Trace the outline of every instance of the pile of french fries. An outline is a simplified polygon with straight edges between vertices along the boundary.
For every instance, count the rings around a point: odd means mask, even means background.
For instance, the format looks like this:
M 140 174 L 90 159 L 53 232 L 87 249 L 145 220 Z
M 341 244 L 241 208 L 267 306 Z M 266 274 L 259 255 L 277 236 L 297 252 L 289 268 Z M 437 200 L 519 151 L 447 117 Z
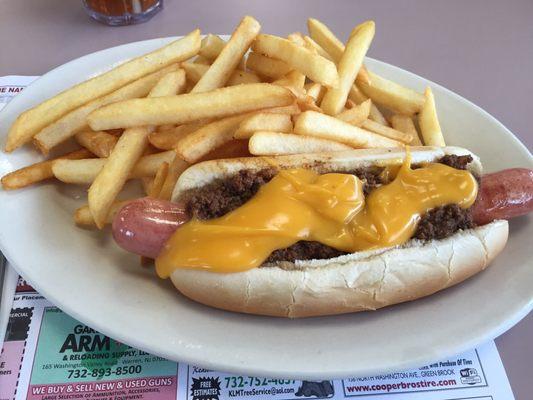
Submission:
M 296 32 L 286 38 L 260 33 L 261 26 L 253 17 L 245 16 L 227 42 L 213 34 L 202 38 L 199 29 L 157 50 L 128 61 L 104 73 L 71 88 L 21 114 L 10 129 L 5 148 L 8 153 L 30 142 L 45 155 L 59 147 L 77 142 L 79 149 L 7 174 L 0 180 L 5 190 L 18 189 L 52 178 L 71 184 L 88 185 L 88 204 L 73 212 L 77 225 L 103 228 L 128 200 L 118 200 L 127 180 L 139 179 L 147 196 L 169 200 L 176 182 L 182 172 L 192 164 L 208 159 L 343 151 L 355 148 L 381 148 L 414 145 L 445 146 L 430 87 L 422 94 L 391 81 L 365 68 L 364 59 L 375 34 L 375 22 L 367 21 L 354 28 L 344 45 L 325 24 L 315 19 L 308 19 L 308 35 Z

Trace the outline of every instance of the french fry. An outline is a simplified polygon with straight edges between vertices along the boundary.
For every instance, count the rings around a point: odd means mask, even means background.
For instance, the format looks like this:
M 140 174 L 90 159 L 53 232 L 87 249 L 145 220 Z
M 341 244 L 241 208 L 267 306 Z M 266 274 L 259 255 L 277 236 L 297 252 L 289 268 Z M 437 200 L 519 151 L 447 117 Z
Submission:
M 179 155 L 186 161 L 190 163 L 194 163 L 218 147 L 232 140 L 235 132 L 242 121 L 251 114 L 242 114 L 237 116 L 227 117 L 208 124 L 194 132 L 188 135 L 178 142 L 176 149 Z
M 296 69 L 315 82 L 320 83 L 327 87 L 336 87 L 338 83 L 338 74 L 335 64 L 329 60 L 316 54 L 304 47 L 298 45 L 287 39 L 271 35 L 259 34 L 254 42 L 252 46 L 253 51 L 265 55 L 269 57 L 276 58 L 283 61 L 293 68 Z
M 98 228 L 102 228 L 106 219 L 109 208 L 120 191 L 121 190 L 136 162 L 141 156 L 143 151 L 148 143 L 148 134 L 152 131 L 153 127 L 141 127 L 137 128 L 131 128 L 125 131 L 117 143 L 109 158 L 105 159 L 106 163 L 95 179 L 88 191 L 88 201 L 93 217 Z
M 104 166 L 91 185 L 88 191 L 88 205 L 98 228 L 103 228 L 108 212 L 116 197 L 124 185 L 136 163 L 149 143 L 148 136 L 154 129 L 153 125 L 126 129 L 119 139 L 116 145 L 107 159 Z M 185 88 L 185 72 L 181 69 L 164 75 L 149 93 L 148 98 L 158 98 L 177 94 Z
M 200 128 L 204 123 L 200 121 L 192 123 L 184 124 L 179 126 L 171 130 L 153 132 L 149 135 L 148 139 L 151 144 L 155 147 L 161 150 L 173 150 L 181 138 L 194 131 Z
M 331 31 L 328 27 L 317 19 L 309 18 L 308 21 L 308 30 L 312 40 L 326 52 L 330 55 L 330 57 L 334 63 L 338 64 L 345 50 L 345 46 Z M 357 76 L 356 81 L 369 82 L 368 72 L 363 64 Z
M 362 103 L 354 106 L 351 109 L 343 111 L 335 116 L 337 118 L 352 125 L 359 126 L 367 119 L 368 119 L 371 107 L 371 100 L 369 99 Z
M 87 158 L 92 156 L 92 153 L 85 149 L 81 149 L 76 151 L 69 153 L 52 160 L 48 160 L 33 164 L 4 175 L 0 181 L 4 190 L 11 190 L 23 188 L 28 186 L 54 177 L 52 170 L 53 163 L 59 159 L 66 159 L 73 160 Z
M 165 162 L 160 165 L 152 182 L 151 183 L 148 194 L 149 197 L 158 198 L 164 183 L 168 175 L 169 171 L 169 163 Z
M 294 102 L 287 106 L 274 107 L 270 108 L 266 108 L 258 111 L 258 112 L 267 113 L 282 114 L 295 115 L 300 113 L 300 110 L 296 101 L 294 101 Z
M 375 25 L 374 21 L 366 21 L 354 29 L 348 41 L 344 51 L 338 63 L 339 85 L 335 88 L 329 88 L 326 93 L 320 106 L 326 114 L 335 115 L 341 112 L 346 102 L 350 90 L 360 69 L 363 64 L 363 60 L 367 52 L 375 33 Z
M 418 121 L 424 145 L 431 146 L 445 146 L 445 143 L 437 115 L 434 96 L 430 87 L 427 87 L 425 91 L 425 101 L 421 110 L 418 116 Z
M 413 140 L 411 141 L 410 145 L 415 146 L 422 146 L 422 143 L 420 139 L 412 118 L 412 117 L 404 115 L 399 114 L 395 114 L 390 117 L 391 124 L 393 128 L 397 130 L 408 134 L 412 136 Z
M 246 61 L 246 65 L 247 69 L 254 71 L 263 78 L 278 79 L 285 75 L 293 69 L 286 63 L 280 60 L 274 59 L 255 52 L 250 52 Z
M 322 101 L 323 97 L 326 92 L 326 88 L 321 85 L 318 83 L 309 83 L 304 86 L 307 95 L 313 98 L 314 102 L 319 104 Z
M 57 120 L 69 112 L 95 99 L 108 94 L 133 81 L 173 63 L 188 59 L 197 53 L 200 48 L 200 30 L 195 30 L 183 38 L 173 42 L 159 49 L 126 62 L 104 73 L 64 91 L 20 115 L 10 129 L 5 147 L 6 152 L 10 152 L 31 140 L 38 132 L 51 123 Z
M 180 70 L 170 72 L 162 76 L 161 78 L 154 86 L 150 91 L 148 96 L 153 98 L 158 97 L 162 97 L 179 94 L 185 90 L 186 82 L 186 72 L 182 69 L 178 69 Z
M 271 131 L 283 133 L 291 133 L 293 127 L 290 115 L 286 114 L 257 113 L 257 114 L 252 115 L 241 122 L 234 134 L 234 139 L 249 139 L 255 131 Z
M 197 57 L 194 62 L 198 64 L 202 64 L 209 65 L 216 59 L 227 43 L 217 35 L 207 34 L 202 40 L 202 44 L 201 48 L 199 52 L 200 56 Z M 243 56 L 240 61 L 238 65 L 239 69 L 245 71 L 245 61 Z
M 89 130 L 78 132 L 75 136 L 76 140 L 79 144 L 87 149 L 98 157 L 103 158 L 107 158 L 118 141 L 118 137 L 102 131 L 97 132 Z
M 412 115 L 420 111 L 425 101 L 424 95 L 379 76 L 369 71 L 370 80 L 370 84 L 359 82 L 358 84 L 361 90 L 374 102 L 401 114 Z
M 207 92 L 224 86 L 250 46 L 252 42 L 258 34 L 261 27 L 258 21 L 249 16 L 245 16 L 241 21 L 229 40 L 206 72 L 197 83 L 191 91 L 191 93 L 196 93 Z
M 358 85 L 353 85 L 350 90 L 348 98 L 353 101 L 357 104 L 360 104 L 369 99 L 357 86 Z M 388 122 L 381 112 L 376 106 L 373 102 L 370 107 L 369 118 L 370 119 L 381 124 L 385 126 L 389 126 Z
M 294 70 L 285 75 L 285 76 L 272 82 L 272 84 L 283 86 L 290 88 L 296 88 L 303 89 L 304 87 L 306 77 L 298 71 Z
M 231 86 L 241 84 L 254 83 L 258 83 L 261 81 L 259 77 L 253 73 L 249 72 L 245 72 L 240 70 L 234 70 L 231 74 L 226 86 Z M 207 71 L 209 67 L 205 65 L 193 63 L 182 63 L 182 68 L 186 71 L 188 79 L 192 82 L 198 82 L 201 78 Z
M 249 140 L 249 150 L 252 155 L 262 155 L 266 156 L 271 155 L 300 154 L 304 153 L 327 152 L 343 151 L 352 149 L 351 147 L 335 141 L 314 137 L 275 132 L 263 132 L 259 131 L 254 133 Z
M 128 84 L 125 86 L 107 95 L 96 99 L 84 105 L 69 112 L 57 120 L 43 128 L 34 138 L 33 142 L 43 154 L 47 154 L 54 147 L 73 136 L 78 132 L 88 129 L 86 118 L 91 112 L 105 105 L 120 101 L 134 98 L 145 97 L 162 76 L 179 68 L 178 64 L 174 64 Z
M 344 44 L 331 32 L 327 26 L 318 20 L 313 18 L 309 18 L 307 24 L 310 37 L 329 54 L 334 62 L 337 63 L 341 58 L 344 51 Z
M 189 167 L 188 163 L 180 158 L 179 155 L 176 155 L 173 160 L 169 167 L 168 172 L 164 181 L 161 187 L 161 189 L 157 197 L 160 199 L 170 201 L 171 199 L 173 190 L 178 179 L 182 172 Z
M 306 47 L 311 50 L 311 49 L 319 55 L 329 60 L 333 61 L 333 58 L 319 45 L 312 38 L 308 36 L 304 36 L 305 47 Z
M 287 39 L 296 44 L 300 46 L 306 47 L 305 45 L 305 41 L 303 36 L 302 33 L 298 32 L 296 32 L 289 34 L 287 37 Z
M 84 205 L 76 210 L 74 214 L 74 222 L 79 226 L 89 228 L 95 228 L 96 226 L 95 222 L 89 209 L 89 205 Z M 110 211 L 105 221 L 105 225 L 113 223 L 114 216 L 127 204 L 134 200 L 132 199 L 126 200 L 118 201 L 114 202 L 110 208 Z
M 202 39 L 201 43 L 201 47 L 199 51 L 199 55 L 211 61 L 215 60 L 226 45 L 226 42 L 218 36 L 212 34 L 208 34 Z
M 146 155 L 140 158 L 133 169 L 131 173 L 130 178 L 154 177 L 161 163 L 166 162 L 170 164 L 173 160 L 176 152 L 171 150 L 163 152 Z
M 80 159 L 76 160 L 62 159 L 56 160 L 52 165 L 52 169 L 54 176 L 62 182 L 82 185 L 91 184 L 102 169 L 106 163 L 106 159 L 93 158 L 95 159 Z M 163 162 L 171 162 L 175 154 L 174 150 L 143 156 L 136 164 L 131 173 L 129 179 L 149 177 L 154 177 L 158 169 Z
M 259 83 L 262 81 L 255 73 L 239 70 L 235 70 L 230 77 L 227 83 L 227 86 L 232 86 L 244 84 Z
M 409 144 L 413 141 L 414 137 L 413 135 L 388 127 L 382 125 L 374 121 L 367 119 L 361 125 L 362 128 L 375 133 L 382 136 L 401 142 L 405 144 Z
M 94 111 L 88 117 L 88 122 L 93 130 L 104 130 L 116 128 L 123 128 L 148 125 L 181 124 L 207 118 L 219 118 L 227 116 L 271 107 L 286 106 L 292 104 L 294 97 L 288 89 L 275 85 L 263 83 L 240 85 L 218 89 L 204 93 L 193 93 L 161 98 L 155 98 L 133 99 L 111 104 Z
M 403 143 L 384 137 L 352 125 L 331 116 L 312 111 L 307 111 L 300 114 L 295 121 L 294 133 L 307 136 L 311 136 L 336 141 L 357 148 L 401 147 L 404 147 Z
M 193 63 L 203 65 L 211 65 L 211 60 L 208 59 L 200 55 L 194 59 Z

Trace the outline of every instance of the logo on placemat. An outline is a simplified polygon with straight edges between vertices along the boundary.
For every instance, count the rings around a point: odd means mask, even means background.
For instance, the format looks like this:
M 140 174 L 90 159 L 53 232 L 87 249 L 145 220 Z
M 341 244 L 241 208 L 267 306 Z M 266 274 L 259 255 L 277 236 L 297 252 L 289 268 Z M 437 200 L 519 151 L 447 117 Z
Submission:
M 198 378 L 192 378 L 191 395 L 193 400 L 218 400 L 220 395 L 221 387 L 220 388 L 221 383 L 218 377 L 217 378 L 205 377 Z
M 479 383 L 481 383 L 481 378 L 478 374 L 476 369 L 474 368 L 465 368 L 460 370 L 461 380 L 462 383 L 465 384 L 473 385 Z

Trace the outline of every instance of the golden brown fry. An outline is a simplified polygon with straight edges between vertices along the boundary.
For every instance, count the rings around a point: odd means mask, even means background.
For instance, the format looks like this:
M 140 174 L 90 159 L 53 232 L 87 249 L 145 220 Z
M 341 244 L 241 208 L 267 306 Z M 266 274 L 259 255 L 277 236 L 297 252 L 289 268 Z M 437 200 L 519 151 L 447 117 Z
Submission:
M 314 81 L 322 84 L 327 87 L 336 87 L 338 83 L 338 76 L 336 67 L 334 63 L 316 54 L 304 47 L 298 45 L 287 39 L 271 35 L 259 34 L 253 44 L 252 47 L 255 52 L 265 55 L 269 57 L 276 58 L 283 61 L 293 68 L 296 69 Z
M 40 150 L 43 154 L 47 154 L 54 147 L 68 139 L 80 131 L 89 129 L 87 123 L 86 118 L 91 112 L 104 105 L 113 103 L 118 101 L 141 97 L 145 97 L 159 80 L 164 75 L 179 68 L 177 64 L 174 64 L 156 72 L 135 81 L 105 96 L 100 97 L 66 114 L 57 120 L 43 128 L 33 139 L 34 143 Z
M 303 89 L 304 87 L 306 77 L 298 71 L 294 70 L 284 76 L 272 82 L 272 84 L 284 86 L 290 89 L 292 88 Z
M 322 101 L 323 97 L 326 92 L 326 88 L 321 85 L 318 83 L 309 83 L 304 86 L 307 95 L 313 98 L 314 102 L 318 104 Z
M 287 106 L 274 107 L 270 108 L 266 108 L 258 111 L 264 113 L 286 114 L 293 115 L 299 114 L 300 112 L 297 101 L 294 101 L 293 103 Z
M 208 124 L 194 132 L 188 135 L 178 142 L 176 149 L 179 155 L 185 160 L 190 163 L 194 163 L 218 147 L 232 140 L 235 132 L 242 121 L 251 114 L 247 113 L 221 119 Z
M 76 225 L 88 228 L 95 228 L 96 226 L 95 222 L 89 209 L 89 205 L 84 205 L 76 210 L 74 214 L 74 220 Z M 109 213 L 105 221 L 105 224 L 111 224 L 114 218 L 119 211 L 127 204 L 135 199 L 130 199 L 128 200 L 117 201 L 112 204 Z
M 10 152 L 31 140 L 41 129 L 60 118 L 69 112 L 97 98 L 108 94 L 133 81 L 173 63 L 188 59 L 197 53 L 200 48 L 200 30 L 195 30 L 183 38 L 173 42 L 159 49 L 126 62 L 104 73 L 64 91 L 20 115 L 12 126 L 9 132 L 5 150 Z
M 278 79 L 285 75 L 293 69 L 286 63 L 280 60 L 274 59 L 255 52 L 251 52 L 248 56 L 246 63 L 246 67 L 251 70 L 256 72 L 259 75 L 265 78 Z
M 105 106 L 91 113 L 88 118 L 89 124 L 93 130 L 103 130 L 148 125 L 181 124 L 206 118 L 219 118 L 230 115 L 272 107 L 285 106 L 292 104 L 294 97 L 288 89 L 275 85 L 263 83 L 240 85 L 218 89 L 205 93 L 194 93 L 162 98 L 151 98 L 127 100 Z
M 211 61 L 208 59 L 200 55 L 195 58 L 193 62 L 196 64 L 205 65 L 211 65 Z
M 395 114 L 390 117 L 391 124 L 393 128 L 397 130 L 411 135 L 413 139 L 410 145 L 415 146 L 421 146 L 422 144 L 412 118 L 412 117 L 404 115 L 399 114 Z
M 88 190 L 88 203 L 97 227 L 103 228 L 110 207 L 127 180 L 136 163 L 143 153 L 148 144 L 148 135 L 155 130 L 153 125 L 126 129 L 119 139 L 116 145 L 107 159 L 104 166 Z M 148 98 L 162 98 L 179 93 L 185 88 L 185 72 L 181 69 L 164 75 L 149 93 Z
M 76 140 L 79 144 L 87 149 L 98 157 L 103 158 L 107 158 L 118 141 L 118 137 L 102 131 L 97 132 L 89 130 L 78 132 L 75 136 Z
M 308 36 L 304 36 L 305 46 L 307 48 L 314 51 L 315 52 L 319 55 L 329 60 L 333 61 L 333 58 L 319 45 L 312 38 Z
M 286 114 L 256 113 L 242 121 L 234 134 L 234 139 L 249 139 L 255 131 L 271 131 L 285 133 L 291 133 L 293 127 L 290 115 Z
M 173 150 L 181 138 L 194 131 L 200 128 L 204 123 L 200 121 L 192 123 L 184 124 L 179 126 L 171 130 L 161 131 L 152 132 L 148 138 L 150 143 L 155 147 L 161 150 Z
M 160 165 L 157 171 L 150 188 L 148 196 L 154 198 L 158 198 L 169 172 L 169 163 L 165 162 Z
M 171 199 L 173 190 L 178 179 L 182 172 L 189 167 L 189 164 L 183 160 L 176 154 L 168 170 L 168 173 L 164 181 L 160 191 L 157 197 L 160 199 L 170 201 Z
M 259 77 L 253 73 L 249 72 L 245 72 L 240 70 L 234 70 L 231 75 L 227 83 L 228 86 L 239 85 L 237 84 L 258 83 L 261 81 Z M 192 82 L 198 82 L 201 78 L 207 71 L 209 67 L 204 65 L 193 63 L 182 63 L 182 66 L 185 70 L 187 74 L 187 78 Z
M 180 70 L 170 72 L 162 76 L 161 78 L 154 86 L 150 91 L 148 96 L 153 98 L 158 97 L 162 97 L 179 94 L 185 90 L 186 84 L 186 72 L 182 69 L 178 69 Z
M 356 103 L 356 104 L 360 104 L 369 99 L 357 86 L 358 85 L 353 85 L 350 90 L 348 98 Z M 376 105 L 372 103 L 370 108 L 369 119 L 379 123 L 385 126 L 389 126 L 388 122 L 381 112 L 376 106 Z
M 412 115 L 420 111 L 425 102 L 425 98 L 422 94 L 379 76 L 369 71 L 371 84 L 360 82 L 358 84 L 361 90 L 376 103 L 388 108 L 396 112 L 408 115 Z
M 403 143 L 387 138 L 349 124 L 334 117 L 312 111 L 307 111 L 302 113 L 297 117 L 294 128 L 294 133 L 326 139 L 340 142 L 356 148 L 403 147 Z
M 80 159 L 76 160 L 60 159 L 56 160 L 52 166 L 53 175 L 62 182 L 82 185 L 91 184 L 106 163 L 106 159 L 92 158 L 94 159 Z M 173 159 L 175 151 L 168 151 L 144 156 L 138 161 L 130 175 L 129 179 L 135 178 L 154 177 L 161 163 L 166 162 L 170 163 Z
M 240 23 L 225 46 L 206 72 L 192 89 L 191 93 L 198 93 L 211 91 L 224 86 L 250 46 L 252 42 L 258 34 L 261 27 L 258 21 L 249 16 L 245 16 Z
M 352 125 L 359 126 L 368 118 L 370 112 L 371 106 L 371 100 L 369 99 L 358 105 L 357 104 L 350 109 L 344 111 L 334 116 L 339 119 Z
M 374 121 L 367 119 L 361 125 L 361 127 L 369 131 L 388 138 L 399 141 L 406 144 L 410 144 L 414 139 L 413 135 L 399 131 L 389 127 L 384 126 Z
M 125 131 L 117 143 L 109 158 L 105 159 L 106 163 L 95 179 L 88 191 L 88 200 L 89 206 L 97 227 L 102 228 L 106 219 L 109 208 L 127 180 L 133 167 L 142 154 L 148 142 L 148 134 L 152 131 L 153 127 L 141 127 L 137 128 L 131 128 Z
M 206 58 L 208 60 L 212 61 L 216 59 L 225 46 L 226 42 L 218 36 L 212 34 L 208 34 L 202 39 L 201 43 L 201 47 L 199 51 L 199 55 Z
M 344 51 L 344 44 L 331 32 L 327 26 L 318 20 L 313 18 L 309 18 L 307 24 L 309 33 L 311 38 L 329 54 L 335 63 L 339 61 Z
M 287 39 L 296 44 L 300 46 L 306 47 L 305 46 L 305 41 L 302 33 L 298 32 L 296 32 L 289 34 L 287 37 Z
M 350 146 L 334 141 L 315 137 L 292 134 L 273 132 L 263 132 L 259 131 L 254 133 L 249 140 L 249 150 L 252 155 L 277 155 L 296 154 L 322 152 L 326 152 L 343 151 L 352 149 Z
M 87 158 L 92 156 L 91 152 L 85 149 L 82 149 L 66 154 L 55 159 L 39 162 L 4 175 L 0 181 L 4 190 L 11 190 L 23 188 L 28 186 L 54 177 L 52 170 L 53 163 L 58 159 L 71 159 L 71 160 Z
M 425 91 L 425 102 L 418 116 L 418 121 L 423 141 L 426 146 L 446 146 L 437 115 L 434 97 L 431 88 L 427 87 Z
M 335 88 L 328 89 L 320 106 L 326 114 L 335 115 L 341 112 L 346 102 L 350 90 L 355 81 L 357 75 L 363 64 L 364 58 L 369 48 L 375 33 L 375 25 L 374 21 L 367 21 L 362 24 L 357 26 L 354 30 L 348 41 L 344 51 L 338 63 L 339 85 Z
M 338 64 L 345 50 L 345 46 L 329 29 L 324 23 L 312 18 L 308 18 L 308 29 L 312 40 L 325 51 L 329 55 L 333 62 Z M 369 83 L 368 73 L 363 63 L 360 69 L 356 79 L 363 82 Z

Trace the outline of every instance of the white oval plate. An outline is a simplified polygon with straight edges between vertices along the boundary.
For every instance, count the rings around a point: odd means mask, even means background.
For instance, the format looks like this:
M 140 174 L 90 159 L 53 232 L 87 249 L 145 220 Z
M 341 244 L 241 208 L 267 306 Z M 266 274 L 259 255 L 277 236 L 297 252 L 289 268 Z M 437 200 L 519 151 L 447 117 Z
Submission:
M 531 268 L 531 239 L 533 235 L 533 218 L 529 216 L 512 221 L 510 240 L 504 252 L 489 269 L 462 284 L 427 298 L 377 311 L 330 317 L 291 320 L 243 315 L 216 310 L 194 303 L 179 295 L 168 282 L 157 279 L 152 272 L 140 267 L 138 257 L 127 254 L 114 245 L 109 235 L 77 228 L 72 221 L 73 210 L 85 201 L 84 191 L 52 183 L 13 192 L 0 191 L 0 247 L 14 267 L 43 295 L 73 317 L 114 338 L 135 347 L 174 360 L 186 362 L 217 370 L 275 377 L 316 378 L 367 375 L 417 366 L 469 349 L 504 332 L 529 312 L 533 304 L 533 274 Z M 457 95 L 418 76 L 381 62 L 367 59 L 368 66 L 382 75 L 420 91 L 429 83 L 433 88 L 443 129 L 449 144 L 467 147 L 480 155 L 488 171 L 519 166 L 533 168 L 531 156 L 525 147 L 500 123 L 481 109 Z M 123 60 L 152 50 L 169 42 L 171 37 L 133 43 L 94 53 L 70 62 L 44 75 L 13 100 L 0 115 L 0 136 L 3 147 L 8 128 L 19 113 L 67 88 L 96 74 Z M 10 154 L 0 153 L 0 175 L 34 162 L 37 155 L 30 147 Z

